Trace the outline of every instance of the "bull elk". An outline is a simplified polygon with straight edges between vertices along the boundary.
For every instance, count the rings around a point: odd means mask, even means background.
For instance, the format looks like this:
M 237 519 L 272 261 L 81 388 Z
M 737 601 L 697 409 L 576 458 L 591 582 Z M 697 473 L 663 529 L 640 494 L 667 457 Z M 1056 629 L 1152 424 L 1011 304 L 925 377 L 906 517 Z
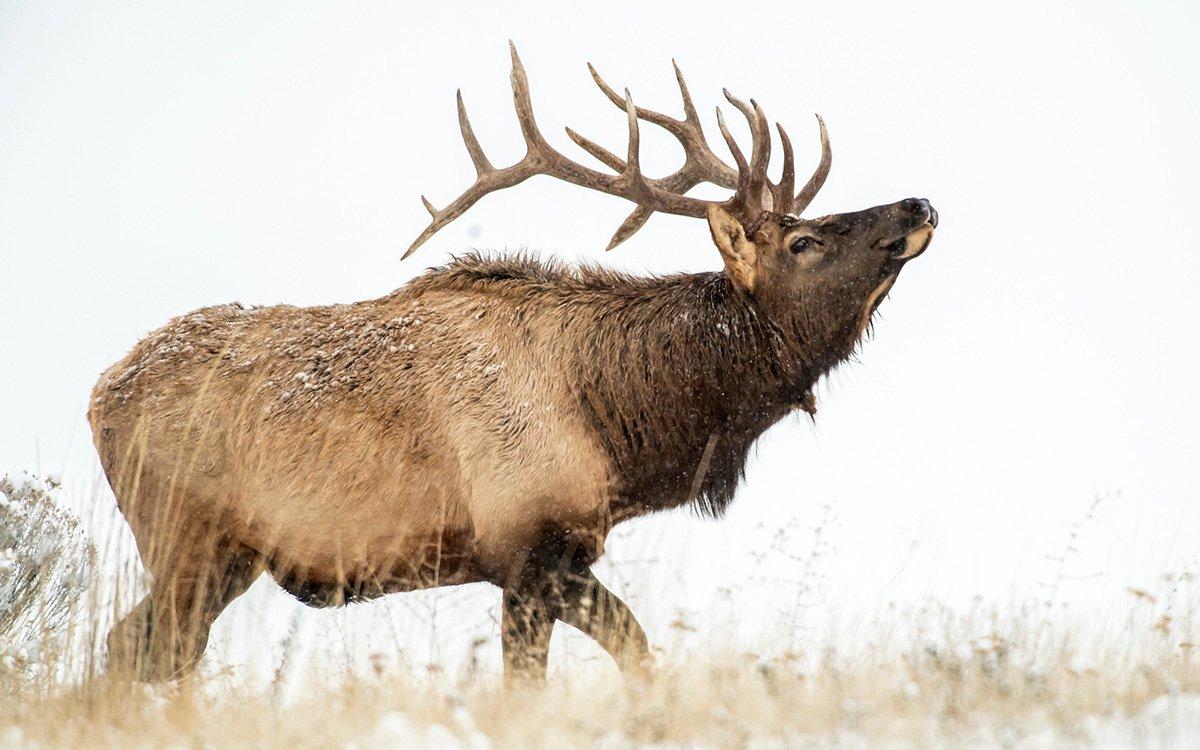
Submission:
M 502 589 L 501 636 L 506 674 L 544 675 L 554 622 L 567 622 L 595 639 L 624 668 L 636 670 L 649 659 L 647 638 L 629 608 L 590 572 L 615 523 L 686 504 L 718 517 L 734 497 L 751 444 L 769 427 L 797 408 L 814 414 L 813 385 L 851 354 L 903 266 L 927 249 L 938 218 L 927 200 L 913 198 L 852 213 L 800 218 L 828 175 L 832 152 L 820 117 L 821 162 L 797 193 L 792 146 L 778 125 L 783 170 L 777 182 L 767 176 L 773 137 L 761 107 L 724 94 L 749 123 L 752 145 L 746 155 L 716 114 L 733 166 L 712 152 L 679 68 L 682 120 L 636 106 L 590 70 L 603 94 L 626 113 L 629 147 L 623 157 L 568 129 L 569 137 L 611 172 L 583 166 L 551 147 L 535 123 L 525 70 L 513 48 L 511 80 L 516 110 L 528 153 L 514 165 L 497 169 L 484 154 L 458 97 L 458 123 L 478 178 L 461 196 L 440 210 L 422 198 L 433 218 L 405 256 L 483 197 L 539 174 L 626 199 L 637 206 L 612 237 L 610 248 L 630 237 L 655 211 L 706 219 L 724 270 L 643 278 L 590 266 L 573 268 L 520 255 L 458 257 L 378 300 L 316 307 L 222 305 L 182 315 L 145 338 L 102 375 L 92 394 L 88 416 L 103 467 L 153 581 L 149 595 L 109 633 L 110 666 L 131 668 L 143 679 L 166 679 L 187 671 L 201 656 L 212 621 L 264 571 L 308 606 L 324 607 L 426 588 L 487 581 Z M 680 141 L 687 157 L 679 170 L 663 179 L 644 176 L 638 159 L 641 121 L 660 126 Z M 702 181 L 733 191 L 727 201 L 704 201 L 686 193 Z

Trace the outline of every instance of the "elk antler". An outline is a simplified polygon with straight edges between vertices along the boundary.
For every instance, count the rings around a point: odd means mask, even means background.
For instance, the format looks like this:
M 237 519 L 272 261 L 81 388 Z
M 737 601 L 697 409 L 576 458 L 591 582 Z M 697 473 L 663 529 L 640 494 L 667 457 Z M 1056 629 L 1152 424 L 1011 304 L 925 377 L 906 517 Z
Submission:
M 772 144 L 766 118 L 754 101 L 750 107 L 726 92 L 726 97 L 750 122 L 752 134 L 751 158 L 746 159 L 725 126 L 718 109 L 720 127 L 737 165 L 736 171 L 716 156 L 708 145 L 679 67 L 674 66 L 684 103 L 683 121 L 635 106 L 627 89 L 623 97 L 607 86 L 589 64 L 594 79 L 606 96 L 626 112 L 629 135 L 627 154 L 624 160 L 568 128 L 566 133 L 585 150 L 619 174 L 604 174 L 573 161 L 551 147 L 538 129 L 532 109 L 527 77 L 514 45 L 510 42 L 514 104 L 527 150 L 520 162 L 504 168 L 495 168 L 485 156 L 467 116 L 460 91 L 457 97 L 458 116 L 462 138 L 478 174 L 474 184 L 445 208 L 438 210 L 422 195 L 422 201 L 433 220 L 404 253 L 405 259 L 436 232 L 458 217 L 488 193 L 513 186 L 535 175 L 544 175 L 629 200 L 638 206 L 612 237 L 609 250 L 636 232 L 655 211 L 704 218 L 709 205 L 717 202 L 688 197 L 685 193 L 701 181 L 735 189 L 735 195 L 720 204 L 748 223 L 765 211 L 799 212 L 813 198 L 828 173 L 830 154 L 823 121 L 821 127 L 823 154 L 821 165 L 798 197 L 790 196 L 794 178 L 791 146 L 784 130 L 778 126 L 784 149 L 784 171 L 779 183 L 771 183 L 766 174 Z M 675 136 L 685 148 L 685 163 L 677 172 L 661 180 L 643 176 L 639 159 L 639 118 L 660 126 Z

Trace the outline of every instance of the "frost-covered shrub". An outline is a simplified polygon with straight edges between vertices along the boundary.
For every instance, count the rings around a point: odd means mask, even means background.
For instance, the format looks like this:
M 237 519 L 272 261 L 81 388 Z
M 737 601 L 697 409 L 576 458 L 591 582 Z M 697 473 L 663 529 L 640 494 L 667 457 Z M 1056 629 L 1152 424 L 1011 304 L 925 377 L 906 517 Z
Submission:
M 42 480 L 21 471 L 0 477 L 0 675 L 34 676 L 43 672 L 54 655 L 50 653 L 63 637 L 77 605 L 84 599 L 95 558 L 94 547 L 82 531 L 78 519 L 60 507 L 58 497 L 60 490 L 56 479 Z

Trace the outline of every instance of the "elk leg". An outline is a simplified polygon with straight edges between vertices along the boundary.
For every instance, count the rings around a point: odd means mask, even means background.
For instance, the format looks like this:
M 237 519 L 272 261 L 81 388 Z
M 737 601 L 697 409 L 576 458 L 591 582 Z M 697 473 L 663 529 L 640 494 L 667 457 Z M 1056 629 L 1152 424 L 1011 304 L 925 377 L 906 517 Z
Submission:
M 222 550 L 201 562 L 183 554 L 170 556 L 176 564 L 170 571 L 156 565 L 155 581 L 149 594 L 111 630 L 107 638 L 110 672 L 146 682 L 160 682 L 181 678 L 193 669 L 203 654 L 212 624 L 224 608 L 247 589 L 260 572 L 253 551 L 242 548 L 235 550 Z
M 555 609 L 539 587 L 523 586 L 519 588 L 505 588 L 503 592 L 501 635 L 505 680 L 510 685 L 523 680 L 540 682 L 545 680 L 547 668 L 549 644 L 556 615 Z
M 562 606 L 558 618 L 592 638 L 611 655 L 623 672 L 627 674 L 643 675 L 653 663 L 646 634 L 628 606 L 600 582 L 587 565 L 576 565 L 561 578 Z
M 560 578 L 576 547 L 569 534 L 552 529 L 547 531 L 504 583 L 501 631 L 506 683 L 510 685 L 522 680 L 544 682 L 547 671 L 549 646 L 554 624 L 561 616 L 564 603 Z
M 506 679 L 524 677 L 545 679 L 549 643 L 555 619 L 572 625 L 593 639 L 610 654 L 625 674 L 642 674 L 652 661 L 645 632 L 627 605 L 600 582 L 590 569 L 591 554 L 571 534 L 547 533 L 540 545 L 532 551 L 515 581 L 505 587 L 502 624 L 502 642 L 505 658 Z

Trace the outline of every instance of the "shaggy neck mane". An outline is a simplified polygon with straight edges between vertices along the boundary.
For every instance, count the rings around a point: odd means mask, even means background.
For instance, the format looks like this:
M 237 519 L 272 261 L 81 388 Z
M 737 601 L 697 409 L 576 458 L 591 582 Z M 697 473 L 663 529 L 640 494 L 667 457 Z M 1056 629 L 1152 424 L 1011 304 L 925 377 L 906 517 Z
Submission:
M 591 266 L 575 268 L 522 256 L 489 259 L 472 253 L 413 281 L 410 290 L 459 288 L 491 292 L 519 307 L 525 316 L 554 315 L 563 333 L 553 345 L 568 363 L 582 413 L 591 423 L 616 469 L 615 488 L 620 499 L 615 513 L 633 515 L 692 502 L 701 513 L 717 516 L 726 509 L 743 474 L 749 448 L 763 431 L 800 405 L 816 380 L 832 366 L 827 342 L 808 341 L 795 324 L 781 327 L 763 317 L 752 299 L 736 290 L 724 273 L 683 274 L 660 277 L 636 277 Z

